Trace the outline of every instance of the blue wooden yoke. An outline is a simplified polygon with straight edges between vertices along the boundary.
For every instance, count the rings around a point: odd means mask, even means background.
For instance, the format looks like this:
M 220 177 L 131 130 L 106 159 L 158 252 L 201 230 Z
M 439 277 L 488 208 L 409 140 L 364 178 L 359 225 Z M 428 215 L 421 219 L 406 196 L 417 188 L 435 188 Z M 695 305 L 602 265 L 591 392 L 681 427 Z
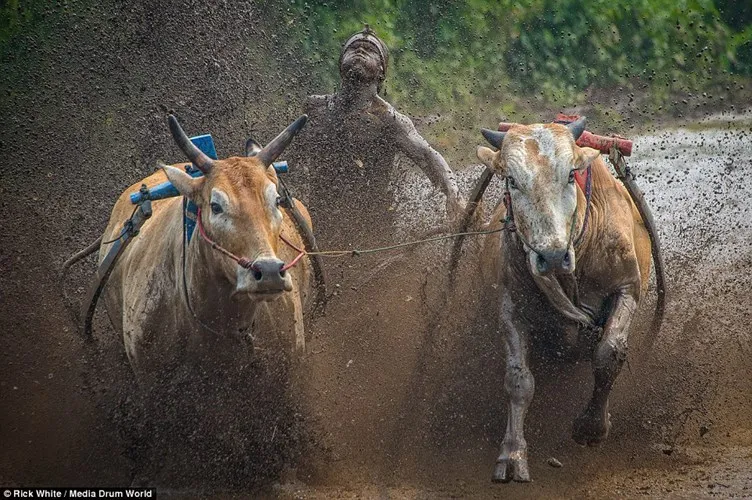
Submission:
M 132 204 L 137 204 L 145 200 L 158 200 L 173 197 L 181 195 L 169 180 L 155 186 L 147 190 L 143 190 L 130 194 L 130 200 Z M 190 242 L 195 227 L 197 214 L 197 206 L 191 201 L 184 198 L 183 202 L 185 235 L 187 239 L 186 243 Z M 191 142 L 210 158 L 216 160 L 217 156 L 216 149 L 211 134 L 205 134 L 190 138 Z M 286 161 L 274 162 L 274 169 L 279 174 L 288 172 L 288 165 Z M 186 172 L 193 177 L 198 177 L 204 174 L 193 165 L 189 164 L 186 168 Z

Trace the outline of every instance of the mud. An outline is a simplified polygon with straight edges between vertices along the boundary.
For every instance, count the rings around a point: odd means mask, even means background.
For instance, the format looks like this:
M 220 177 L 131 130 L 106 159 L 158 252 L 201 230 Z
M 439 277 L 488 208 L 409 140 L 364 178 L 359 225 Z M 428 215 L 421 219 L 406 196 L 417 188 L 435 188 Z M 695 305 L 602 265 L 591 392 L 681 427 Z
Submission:
M 479 242 L 469 244 L 460 267 L 457 290 L 443 296 L 447 284 L 441 276 L 448 248 L 439 248 L 390 267 L 386 277 L 344 294 L 339 305 L 335 304 L 325 332 L 315 338 L 311 382 L 315 389 L 314 405 L 328 424 L 333 457 L 323 468 L 329 473 L 310 481 L 324 486 L 300 488 L 287 493 L 318 498 L 366 496 L 425 497 L 485 497 L 509 493 L 525 497 L 743 497 L 752 494 L 752 457 L 749 439 L 750 396 L 749 323 L 752 305 L 749 300 L 752 232 L 748 221 L 749 129 L 742 114 L 735 123 L 712 122 L 701 132 L 679 127 L 639 137 L 630 163 L 653 209 L 661 233 L 669 277 L 669 299 L 664 327 L 656 334 L 647 331 L 656 295 L 652 285 L 630 339 L 630 358 L 613 391 L 611 412 L 613 425 L 611 437 L 597 449 L 580 448 L 570 439 L 571 422 L 588 397 L 592 383 L 588 362 L 577 365 L 537 362 L 536 394 L 527 424 L 533 484 L 493 486 L 488 482 L 504 427 L 501 351 L 492 313 L 485 304 L 494 292 L 480 287 L 482 271 L 473 266 Z M 402 187 L 404 208 L 428 185 L 414 178 Z M 488 205 L 494 205 L 501 195 L 498 181 L 489 188 Z M 481 166 L 471 166 L 462 173 L 466 182 L 480 174 Z M 403 209 L 403 221 L 413 220 L 418 227 L 423 216 Z M 551 456 L 565 464 L 559 470 L 546 463 Z
M 416 251 L 331 261 L 333 297 L 326 315 L 311 323 L 308 353 L 290 375 L 294 405 L 281 411 L 295 425 L 289 427 L 290 454 L 278 454 L 273 422 L 258 419 L 260 459 L 269 480 L 257 490 L 251 470 L 232 462 L 232 449 L 219 467 L 239 469 L 205 482 L 224 497 L 253 495 L 316 498 L 392 497 L 409 498 L 518 496 L 522 498 L 607 497 L 743 498 L 752 496 L 752 231 L 750 227 L 752 158 L 750 113 L 701 123 L 686 123 L 635 137 L 634 167 L 661 230 L 670 287 L 666 322 L 658 334 L 646 332 L 655 296 L 651 288 L 633 331 L 629 361 L 612 392 L 612 436 L 598 448 L 579 448 L 569 437 L 572 420 L 584 404 L 592 384 L 589 364 L 536 363 L 537 389 L 527 424 L 532 484 L 491 485 L 490 476 L 504 427 L 503 358 L 492 309 L 493 292 L 480 286 L 483 271 L 475 265 L 480 241 L 469 241 L 452 291 L 446 276 L 448 245 L 435 243 Z M 78 24 L 73 16 L 20 54 L 35 63 L 22 70 L 19 61 L 3 61 L 3 76 L 0 211 L 4 225 L 0 237 L 1 426 L 0 483 L 4 485 L 126 485 L 133 479 L 133 440 L 132 381 L 121 346 L 101 312 L 95 319 L 96 342 L 83 342 L 57 291 L 56 274 L 63 260 L 100 234 L 114 199 L 123 188 L 151 171 L 157 160 L 179 160 L 164 125 L 164 110 L 176 109 L 189 133 L 212 131 L 220 154 L 239 153 L 250 132 L 264 142 L 299 112 L 304 95 L 332 89 L 307 89 L 301 68 L 287 68 L 271 33 L 257 26 L 274 16 L 246 3 L 229 2 L 222 9 L 196 4 L 187 9 L 168 1 L 141 6 L 109 5 L 93 25 Z M 399 239 L 414 238 L 441 221 L 442 197 L 414 170 L 404 167 L 394 182 Z M 199 458 L 186 454 L 156 479 L 163 492 L 186 497 L 208 494 L 196 477 Z M 81 301 L 95 264 L 90 260 L 78 267 L 65 283 L 73 301 Z M 480 170 L 469 157 L 460 175 L 466 192 Z M 489 204 L 499 197 L 498 183 L 489 190 Z M 241 435 L 244 426 L 236 421 L 229 428 Z M 560 460 L 562 468 L 548 466 L 550 456 Z

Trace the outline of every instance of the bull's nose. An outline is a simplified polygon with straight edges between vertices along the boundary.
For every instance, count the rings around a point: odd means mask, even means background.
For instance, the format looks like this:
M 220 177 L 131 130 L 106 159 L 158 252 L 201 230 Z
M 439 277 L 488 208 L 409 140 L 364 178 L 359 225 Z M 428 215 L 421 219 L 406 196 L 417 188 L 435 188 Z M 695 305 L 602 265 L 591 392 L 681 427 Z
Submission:
M 539 251 L 537 255 L 536 262 L 537 269 L 540 274 L 544 274 L 558 270 L 566 270 L 571 267 L 570 258 L 567 249 L 562 250 Z
M 280 291 L 284 289 L 285 285 L 285 277 L 287 271 L 283 270 L 284 264 L 281 260 L 274 258 L 268 258 L 264 259 L 258 259 L 254 261 L 250 269 L 254 279 L 256 280 L 257 290 L 261 292 L 270 291 Z

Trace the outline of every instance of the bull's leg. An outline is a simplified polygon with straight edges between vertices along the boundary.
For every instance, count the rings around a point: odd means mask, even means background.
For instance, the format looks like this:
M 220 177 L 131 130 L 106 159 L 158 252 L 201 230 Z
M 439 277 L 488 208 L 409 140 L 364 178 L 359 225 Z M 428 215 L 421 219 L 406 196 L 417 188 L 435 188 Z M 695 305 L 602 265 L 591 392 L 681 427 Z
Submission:
M 512 480 L 523 482 L 530 481 L 527 458 L 527 447 L 523 431 L 525 415 L 534 394 L 534 379 L 528 363 L 528 334 L 524 327 L 517 325 L 513 319 L 511 308 L 511 301 L 506 294 L 502 299 L 502 321 L 506 329 L 505 342 L 506 362 L 505 388 L 508 398 L 507 425 L 500 452 L 492 478 L 493 482 L 508 482 Z
M 622 292 L 616 298 L 610 315 L 606 323 L 602 339 L 598 344 L 593 354 L 594 388 L 592 398 L 583 412 L 574 422 L 572 436 L 577 443 L 592 445 L 598 443 L 607 437 L 610 429 L 610 415 L 608 411 L 608 400 L 611 389 L 627 357 L 628 339 L 629 328 L 637 307 L 636 298 L 627 292 Z

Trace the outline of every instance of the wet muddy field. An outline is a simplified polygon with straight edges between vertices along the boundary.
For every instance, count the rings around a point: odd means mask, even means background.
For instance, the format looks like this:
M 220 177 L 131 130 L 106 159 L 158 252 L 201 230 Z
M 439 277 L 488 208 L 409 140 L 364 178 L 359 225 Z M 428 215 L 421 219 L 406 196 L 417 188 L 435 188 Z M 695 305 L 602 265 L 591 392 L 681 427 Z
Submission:
M 235 408 L 216 391 L 198 406 L 221 408 L 221 420 L 195 421 L 175 403 L 183 387 L 167 388 L 158 403 L 171 419 L 150 442 L 168 457 L 147 479 L 165 494 L 178 497 L 389 498 L 634 498 L 752 498 L 752 112 L 745 111 L 630 133 L 636 147 L 630 161 L 661 230 L 670 293 L 662 331 L 648 332 L 656 292 L 651 287 L 630 336 L 630 357 L 611 394 L 612 434 L 597 448 L 580 448 L 570 438 L 571 424 L 592 390 L 590 363 L 535 363 L 537 391 L 526 423 L 533 483 L 496 485 L 489 482 L 505 424 L 502 347 L 494 320 L 494 292 L 484 287 L 486 271 L 478 266 L 481 239 L 469 240 L 453 281 L 446 274 L 450 244 L 434 243 L 410 251 L 327 261 L 332 296 L 326 314 L 309 321 L 308 353 L 291 368 L 283 400 L 275 391 L 257 391 Z M 279 79 L 259 78 L 269 71 L 255 55 L 273 50 L 275 33 L 263 38 L 249 21 L 264 17 L 254 5 L 232 1 L 233 15 L 224 17 L 205 5 L 169 14 L 159 2 L 131 8 L 119 4 L 101 24 L 60 29 L 47 44 L 29 42 L 29 67 L 19 76 L 0 75 L 6 93 L 0 103 L 1 125 L 0 230 L 0 485 L 118 486 L 132 482 L 144 425 L 122 346 L 101 310 L 96 317 L 94 342 L 85 342 L 64 306 L 56 280 L 63 261 L 101 234 L 115 198 L 125 187 L 152 172 L 157 160 L 181 161 L 163 122 L 166 109 L 176 109 L 189 134 L 211 131 L 221 155 L 238 154 L 250 133 L 264 142 L 300 111 L 303 97 L 320 89 L 305 88 L 305 74 L 279 64 Z M 393 183 L 397 224 L 383 239 L 418 237 L 442 221 L 443 200 L 418 172 L 399 160 Z M 73 303 L 82 301 L 96 264 L 89 258 L 71 272 L 64 286 Z M 466 192 L 481 170 L 470 157 L 454 167 Z M 275 356 L 260 356 L 258 373 L 274 371 Z M 165 33 L 183 32 L 185 26 L 203 26 L 190 37 L 165 37 Z M 498 201 L 501 187 L 495 180 L 487 194 L 488 206 Z M 227 34 L 221 40 L 210 35 L 220 29 Z
M 448 245 L 436 244 L 409 252 L 329 262 L 330 286 L 335 290 L 326 315 L 311 322 L 308 353 L 295 368 L 294 390 L 313 445 L 281 468 L 280 478 L 251 491 L 255 494 L 299 498 L 384 498 L 489 497 L 511 494 L 523 497 L 611 497 L 740 498 L 752 496 L 752 364 L 751 339 L 752 239 L 749 177 L 752 173 L 749 114 L 702 123 L 701 129 L 678 126 L 635 137 L 635 152 L 630 162 L 653 209 L 661 234 L 669 279 L 669 298 L 664 328 L 655 336 L 646 332 L 655 296 L 651 287 L 633 331 L 629 361 L 612 392 L 612 436 L 598 448 L 579 448 L 569 437 L 572 419 L 583 405 L 591 386 L 589 363 L 535 365 L 538 387 L 527 426 L 533 484 L 492 485 L 489 480 L 504 422 L 502 351 L 491 310 L 493 291 L 485 289 L 477 260 L 480 241 L 468 241 L 453 290 L 445 275 Z M 53 285 L 53 269 L 68 255 L 45 238 L 44 226 L 33 227 L 35 217 L 54 225 L 55 215 L 32 189 L 4 191 L 29 211 L 14 220 L 3 249 L 3 324 L 7 343 L 2 381 L 4 450 L 0 472 L 4 484 L 127 484 L 134 468 L 121 422 L 123 400 L 116 384 L 131 384 L 122 352 L 103 316 L 98 317 L 97 348 L 87 347 L 66 315 Z M 186 480 L 195 466 L 188 459 L 157 475 L 154 483 L 178 496 L 208 492 Z M 397 191 L 397 199 L 413 200 L 429 187 L 417 174 L 407 174 Z M 79 301 L 93 264 L 89 261 L 66 286 Z M 409 201 L 396 204 L 407 235 L 412 222 L 422 225 Z M 481 169 L 471 165 L 460 173 L 467 189 Z M 499 197 L 499 186 L 493 183 L 486 198 L 491 205 Z M 222 494 L 244 496 L 242 486 Z M 560 468 L 549 465 L 551 457 L 563 464 Z M 35 261 L 38 254 L 54 257 Z

